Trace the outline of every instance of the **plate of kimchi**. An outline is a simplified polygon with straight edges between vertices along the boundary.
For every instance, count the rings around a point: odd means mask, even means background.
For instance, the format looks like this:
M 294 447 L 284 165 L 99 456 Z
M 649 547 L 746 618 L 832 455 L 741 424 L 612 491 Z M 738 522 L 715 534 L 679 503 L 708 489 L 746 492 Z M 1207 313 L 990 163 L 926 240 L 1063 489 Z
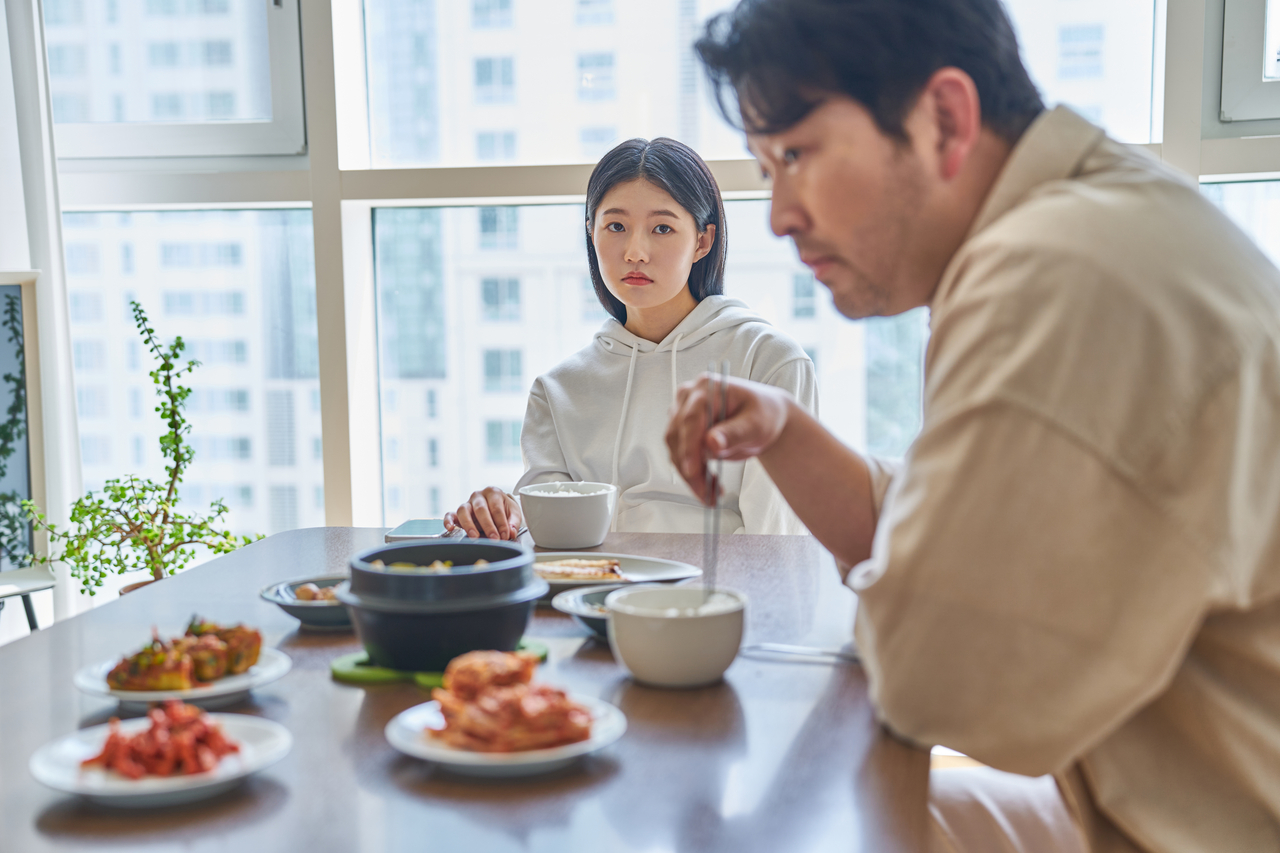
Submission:
M 582 756 L 603 749 L 619 739 L 626 730 L 626 717 L 615 707 L 598 699 L 569 693 L 549 685 L 532 683 L 537 656 L 520 652 L 477 651 L 453 659 L 444 672 L 443 687 L 433 690 L 433 701 L 409 708 L 391 720 L 384 731 L 390 744 L 404 754 L 438 763 L 454 773 L 477 776 L 506 777 L 545 773 L 565 767 Z
M 255 629 L 240 625 L 223 626 L 193 617 L 184 634 L 165 640 L 153 629 L 152 641 L 138 651 L 120 658 L 100 662 L 83 668 L 75 674 L 73 682 L 78 689 L 92 695 L 114 698 L 127 703 L 148 703 L 180 698 L 207 708 L 231 704 L 244 698 L 250 690 L 279 679 L 291 669 L 289 657 L 275 648 L 263 648 L 261 634 Z
M 144 808 L 178 804 L 211 797 L 229 789 L 248 776 L 275 763 L 288 753 L 293 739 L 282 725 L 261 718 L 236 714 L 210 714 L 197 707 L 171 699 L 142 718 L 123 721 L 114 718 L 107 724 L 85 729 L 45 745 L 32 756 L 28 768 L 40 783 L 59 791 L 81 795 L 108 806 Z

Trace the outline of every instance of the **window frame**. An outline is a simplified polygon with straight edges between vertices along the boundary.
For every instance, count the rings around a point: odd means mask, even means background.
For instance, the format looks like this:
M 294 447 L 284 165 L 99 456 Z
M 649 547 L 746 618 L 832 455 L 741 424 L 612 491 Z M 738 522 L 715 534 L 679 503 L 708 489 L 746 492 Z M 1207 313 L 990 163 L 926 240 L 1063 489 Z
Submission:
M 75 161 L 61 151 L 60 190 L 65 211 L 299 207 L 312 209 L 319 333 L 324 342 L 319 361 L 325 511 L 329 525 L 381 525 L 383 514 L 380 420 L 357 413 L 379 412 L 375 314 L 373 209 L 400 206 L 515 206 L 583 202 L 591 164 L 505 165 L 372 169 L 366 115 L 361 108 L 365 79 L 364 39 L 333 39 L 333 31 L 363 32 L 361 5 L 313 0 L 301 16 L 307 157 L 232 157 L 167 162 L 162 170 L 124 161 Z M 1249 138 L 1232 138 L 1213 138 L 1202 117 L 1215 115 L 1222 67 L 1211 60 L 1222 36 L 1200 0 L 1157 0 L 1152 112 L 1155 143 L 1137 147 L 1204 182 L 1280 177 L 1280 135 Z M 754 159 L 734 159 L 709 162 L 726 200 L 769 198 L 769 190 Z
M 303 105 L 303 64 L 299 34 L 300 18 L 299 0 L 272 0 L 266 3 L 268 46 L 271 83 L 272 119 L 264 121 L 122 122 L 84 122 L 54 124 L 54 132 L 59 160 L 108 159 L 132 160 L 162 157 L 239 157 L 259 155 L 297 155 L 306 153 L 306 123 Z

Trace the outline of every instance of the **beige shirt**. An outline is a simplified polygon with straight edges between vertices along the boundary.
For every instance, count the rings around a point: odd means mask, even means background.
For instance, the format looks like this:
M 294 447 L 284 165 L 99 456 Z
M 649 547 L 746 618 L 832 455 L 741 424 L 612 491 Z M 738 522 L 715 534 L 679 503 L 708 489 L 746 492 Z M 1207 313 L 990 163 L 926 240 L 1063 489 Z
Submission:
M 1061 108 L 1039 118 L 1018 143 L 964 243 L 945 272 L 933 300 L 922 431 L 898 473 L 875 469 L 885 487 L 872 557 L 849 574 L 849 585 L 861 596 L 857 634 L 882 719 L 895 730 L 921 743 L 948 745 L 997 768 L 1030 775 L 1053 773 L 1095 850 L 1218 853 L 1280 851 L 1280 271 L 1199 192 L 1144 155 L 1114 142 L 1075 114 Z

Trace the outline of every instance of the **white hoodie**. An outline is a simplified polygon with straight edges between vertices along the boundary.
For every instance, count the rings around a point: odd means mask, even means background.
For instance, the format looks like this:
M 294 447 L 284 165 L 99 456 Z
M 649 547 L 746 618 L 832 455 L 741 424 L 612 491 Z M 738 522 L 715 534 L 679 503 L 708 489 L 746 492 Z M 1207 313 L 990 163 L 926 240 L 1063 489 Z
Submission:
M 526 471 L 515 487 L 558 480 L 613 483 L 620 488 L 613 530 L 625 532 L 700 533 L 704 531 L 703 508 L 670 462 L 664 435 L 678 384 L 697 378 L 712 363 L 728 360 L 732 375 L 784 388 L 816 416 L 817 398 L 814 366 L 801 347 L 738 300 L 722 296 L 705 297 L 660 344 L 644 340 L 610 317 L 589 345 L 533 382 L 520 441 Z M 724 463 L 721 533 L 804 533 L 804 529 L 757 460 Z

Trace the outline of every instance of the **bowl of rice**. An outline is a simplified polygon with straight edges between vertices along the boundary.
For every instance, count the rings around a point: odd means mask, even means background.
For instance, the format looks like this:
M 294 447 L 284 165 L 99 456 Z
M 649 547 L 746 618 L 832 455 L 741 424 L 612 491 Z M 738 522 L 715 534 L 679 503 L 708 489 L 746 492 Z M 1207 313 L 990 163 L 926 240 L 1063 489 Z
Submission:
M 602 544 L 611 524 L 618 491 L 616 485 L 587 482 L 552 482 L 525 486 L 518 492 L 525 521 L 536 545 L 556 550 L 592 548 Z

